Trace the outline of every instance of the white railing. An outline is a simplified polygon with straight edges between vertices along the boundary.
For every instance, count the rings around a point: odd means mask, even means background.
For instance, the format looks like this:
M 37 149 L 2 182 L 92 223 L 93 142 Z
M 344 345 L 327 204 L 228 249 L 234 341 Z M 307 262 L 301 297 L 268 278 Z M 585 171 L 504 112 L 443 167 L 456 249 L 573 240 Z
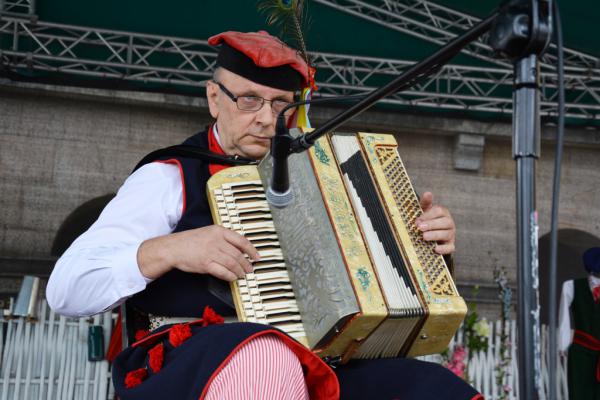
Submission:
M 110 381 L 109 366 L 107 360 L 92 362 L 88 361 L 87 347 L 88 337 L 88 329 L 91 324 L 103 326 L 105 344 L 108 344 L 112 325 L 111 314 L 107 313 L 86 319 L 67 318 L 57 315 L 48 308 L 46 301 L 39 303 L 38 320 L 29 320 L 22 318 L 11 319 L 0 316 L 0 400 L 72 400 L 91 399 L 96 400 L 113 398 L 113 390 Z
M 111 313 L 107 313 L 86 319 L 75 319 L 58 316 L 48 308 L 44 300 L 39 306 L 39 320 L 31 321 L 21 318 L 7 319 L 0 316 L 0 400 L 67 400 L 92 399 L 97 400 L 112 399 L 114 395 L 107 361 L 89 362 L 87 358 L 88 327 L 92 324 L 103 325 L 106 345 L 109 340 L 112 323 Z M 488 400 L 500 399 L 504 388 L 508 389 L 505 399 L 518 400 L 517 336 L 516 321 L 509 321 L 506 326 L 511 345 L 506 377 L 502 384 L 497 383 L 497 366 L 500 362 L 500 321 L 491 324 L 487 352 L 469 353 L 467 365 L 468 379 Z M 558 358 L 557 383 L 557 400 L 568 400 L 566 356 Z M 548 387 L 547 356 L 548 340 L 547 329 L 544 325 L 542 329 L 542 400 L 547 397 Z M 441 355 L 433 355 L 420 358 L 428 361 L 441 362 Z M 460 330 L 452 344 L 463 344 L 463 334 Z
M 488 348 L 486 352 L 468 353 L 467 371 L 469 382 L 484 395 L 486 400 L 500 399 L 506 388 L 505 399 L 515 400 L 519 399 L 518 390 L 517 323 L 513 320 L 506 323 L 506 332 L 511 344 L 509 351 L 509 360 L 504 381 L 499 385 L 497 381 L 497 367 L 501 361 L 500 351 L 501 347 L 501 322 L 490 323 L 490 333 L 488 337 Z M 547 398 L 549 381 L 548 370 L 548 330 L 546 326 L 542 326 L 542 388 L 539 399 L 543 400 Z M 558 358 L 556 385 L 557 383 L 557 400 L 568 400 L 567 375 L 567 361 L 565 355 Z M 439 363 L 443 360 L 438 354 L 420 358 L 425 360 Z M 450 347 L 451 349 L 455 343 L 463 344 L 463 332 L 459 331 Z

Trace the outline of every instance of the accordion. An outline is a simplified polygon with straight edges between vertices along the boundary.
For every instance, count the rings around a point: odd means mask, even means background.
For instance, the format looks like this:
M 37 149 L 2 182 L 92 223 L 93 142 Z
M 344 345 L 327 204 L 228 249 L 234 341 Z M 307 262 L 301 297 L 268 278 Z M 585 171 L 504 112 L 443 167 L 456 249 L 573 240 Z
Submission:
M 413 221 L 423 212 L 398 153 L 397 144 L 392 135 L 360 133 L 356 134 L 332 134 L 321 137 L 310 150 L 289 157 L 290 185 L 295 197 L 290 205 L 281 209 L 270 207 L 265 198 L 265 192 L 272 172 L 270 158 L 266 157 L 258 166 L 231 167 L 212 176 L 206 187 L 214 222 L 242 234 L 255 246 L 261 257 L 254 265 L 254 271 L 231 284 L 238 320 L 268 324 L 282 330 L 324 358 L 344 362 L 351 358 L 376 358 L 425 355 L 443 351 L 463 321 L 467 309 L 464 301 L 459 295 L 443 257 L 433 251 L 435 244 L 424 241 Z

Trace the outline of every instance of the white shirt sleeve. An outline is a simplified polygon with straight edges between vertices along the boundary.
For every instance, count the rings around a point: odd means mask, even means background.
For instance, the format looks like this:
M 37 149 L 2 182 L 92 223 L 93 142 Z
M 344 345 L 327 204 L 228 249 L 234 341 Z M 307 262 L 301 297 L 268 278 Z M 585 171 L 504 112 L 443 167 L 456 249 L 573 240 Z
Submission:
M 57 262 L 50 277 L 46 291 L 46 297 L 51 308 L 60 314 L 68 316 L 85 316 L 95 314 L 116 307 L 132 295 L 143 290 L 150 281 L 141 274 L 137 262 L 137 252 L 140 245 L 145 240 L 171 233 L 181 218 L 183 203 L 183 187 L 179 169 L 176 165 L 163 163 L 151 163 L 144 166 L 131 175 L 119 190 L 115 198 L 109 202 L 95 223 L 71 245 Z
M 574 297 L 574 284 L 573 280 L 568 280 L 563 283 L 562 288 L 559 310 L 559 319 L 558 342 L 559 350 L 565 352 L 572 342 L 572 333 L 570 319 L 570 307 Z

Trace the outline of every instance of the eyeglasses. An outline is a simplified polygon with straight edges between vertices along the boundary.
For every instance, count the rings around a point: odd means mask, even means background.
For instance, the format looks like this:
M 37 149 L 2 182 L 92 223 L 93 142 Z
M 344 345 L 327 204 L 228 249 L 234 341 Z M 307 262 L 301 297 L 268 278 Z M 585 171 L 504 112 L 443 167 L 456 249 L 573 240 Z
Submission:
M 214 81 L 219 87 L 230 99 L 236 103 L 238 109 L 242 111 L 254 112 L 260 110 L 263 106 L 265 102 L 271 103 L 271 109 L 274 114 L 278 114 L 291 103 L 280 99 L 269 100 L 256 96 L 236 96 L 232 93 L 221 83 Z M 291 110 L 286 111 L 286 116 L 293 111 Z

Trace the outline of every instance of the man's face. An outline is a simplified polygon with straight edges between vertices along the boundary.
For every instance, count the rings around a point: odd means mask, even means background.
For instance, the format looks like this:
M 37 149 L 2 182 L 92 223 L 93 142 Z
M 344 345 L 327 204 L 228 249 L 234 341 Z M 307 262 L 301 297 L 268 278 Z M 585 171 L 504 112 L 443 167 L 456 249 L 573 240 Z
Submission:
M 238 109 L 236 103 L 222 91 L 215 82 L 209 81 L 207 85 L 207 95 L 210 113 L 216 119 L 221 146 L 226 154 L 240 156 L 257 159 L 262 157 L 269 151 L 271 139 L 275 133 L 276 116 L 272 112 L 270 103 L 265 102 L 259 111 L 243 111 Z M 224 69 L 220 69 L 217 80 L 235 96 L 254 96 L 261 97 L 267 100 L 283 100 L 289 102 L 293 102 L 293 92 L 273 88 L 256 83 Z

